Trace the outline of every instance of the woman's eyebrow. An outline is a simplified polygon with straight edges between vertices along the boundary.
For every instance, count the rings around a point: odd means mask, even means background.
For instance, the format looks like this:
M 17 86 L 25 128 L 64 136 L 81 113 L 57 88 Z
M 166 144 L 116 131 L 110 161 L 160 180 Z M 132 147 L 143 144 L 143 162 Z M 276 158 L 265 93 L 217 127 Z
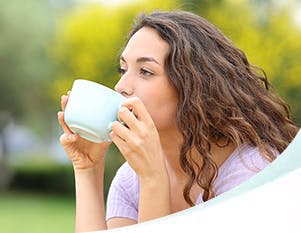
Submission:
M 140 57 L 136 59 L 137 64 L 138 63 L 149 62 L 153 62 L 159 65 L 161 64 L 154 58 L 152 57 Z M 120 60 L 126 63 L 126 61 L 124 57 L 122 56 L 121 55 Z
M 152 57 L 140 57 L 136 59 L 137 64 L 138 63 L 145 62 L 154 62 L 158 64 L 159 66 L 160 64 L 157 60 Z

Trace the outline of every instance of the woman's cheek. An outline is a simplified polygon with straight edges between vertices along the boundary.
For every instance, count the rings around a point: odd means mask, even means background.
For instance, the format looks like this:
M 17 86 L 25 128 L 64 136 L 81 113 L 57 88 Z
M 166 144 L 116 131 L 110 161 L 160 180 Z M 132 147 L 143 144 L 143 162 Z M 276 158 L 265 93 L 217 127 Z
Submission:
M 163 108 L 158 107 L 157 109 L 153 109 L 153 110 L 149 112 L 151 116 L 158 131 L 163 130 L 167 130 L 175 127 L 175 125 L 176 113 L 174 109 L 171 109 L 167 107 L 161 107 Z

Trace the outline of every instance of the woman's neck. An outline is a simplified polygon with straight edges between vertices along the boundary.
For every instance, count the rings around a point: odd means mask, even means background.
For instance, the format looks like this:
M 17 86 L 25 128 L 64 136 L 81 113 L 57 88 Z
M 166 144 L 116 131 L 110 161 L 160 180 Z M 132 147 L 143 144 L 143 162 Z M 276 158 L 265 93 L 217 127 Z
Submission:
M 165 135 L 161 133 L 160 136 L 161 141 L 161 145 L 165 154 L 166 160 L 167 168 L 178 176 L 186 176 L 180 164 L 180 156 L 181 148 L 183 144 L 183 140 L 182 135 L 178 132 L 173 132 Z M 233 152 L 237 148 L 231 143 L 222 147 L 217 145 L 216 143 L 211 143 L 211 152 L 210 150 L 211 157 L 217 166 L 219 168 L 228 158 Z M 200 166 L 202 163 L 202 158 L 194 147 L 191 152 L 192 157 Z M 217 144 L 222 145 L 222 141 Z
M 178 175 L 182 174 L 183 175 L 185 174 L 182 169 L 179 162 L 181 149 L 183 142 L 182 136 L 179 132 L 175 130 L 174 132 L 164 133 L 165 132 L 160 132 L 160 137 L 161 145 L 165 155 L 165 158 L 167 169 L 173 173 L 175 173 Z

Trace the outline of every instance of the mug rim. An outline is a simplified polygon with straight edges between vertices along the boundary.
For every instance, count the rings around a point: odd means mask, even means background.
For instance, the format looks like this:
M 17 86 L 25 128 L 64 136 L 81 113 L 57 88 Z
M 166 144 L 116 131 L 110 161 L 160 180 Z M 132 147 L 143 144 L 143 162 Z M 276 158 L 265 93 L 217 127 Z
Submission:
M 75 79 L 73 83 L 73 85 L 77 82 L 79 82 L 84 83 L 82 82 L 88 83 L 94 85 L 96 85 L 100 87 L 114 92 L 117 93 L 122 96 L 122 95 L 113 89 L 103 84 L 99 83 L 98 82 L 86 79 Z

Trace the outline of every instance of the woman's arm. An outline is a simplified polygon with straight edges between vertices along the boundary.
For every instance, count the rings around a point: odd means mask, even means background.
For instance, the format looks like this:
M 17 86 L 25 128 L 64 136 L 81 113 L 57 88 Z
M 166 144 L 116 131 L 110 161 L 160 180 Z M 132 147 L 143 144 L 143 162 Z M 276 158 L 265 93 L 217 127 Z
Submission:
M 142 222 L 165 216 L 171 214 L 170 192 L 169 179 L 167 173 L 162 170 L 162 173 L 158 173 L 154 176 L 150 178 L 139 178 L 140 187 L 139 206 L 138 222 Z
M 62 111 L 58 113 L 58 120 L 64 132 L 60 137 L 60 141 L 72 163 L 74 171 L 76 188 L 76 222 L 75 226 L 76 232 L 83 232 L 107 229 L 105 218 L 103 190 L 104 168 L 104 158 L 110 144 L 109 142 L 96 143 L 88 141 L 71 132 L 64 120 L 64 112 L 66 104 L 68 100 L 68 95 L 61 98 Z
M 104 199 L 103 189 L 104 169 L 104 162 L 99 167 L 95 168 L 88 169 L 82 170 L 74 170 L 75 175 L 76 195 L 76 219 L 75 232 L 81 232 L 90 231 L 103 230 L 107 229 L 105 218 Z

